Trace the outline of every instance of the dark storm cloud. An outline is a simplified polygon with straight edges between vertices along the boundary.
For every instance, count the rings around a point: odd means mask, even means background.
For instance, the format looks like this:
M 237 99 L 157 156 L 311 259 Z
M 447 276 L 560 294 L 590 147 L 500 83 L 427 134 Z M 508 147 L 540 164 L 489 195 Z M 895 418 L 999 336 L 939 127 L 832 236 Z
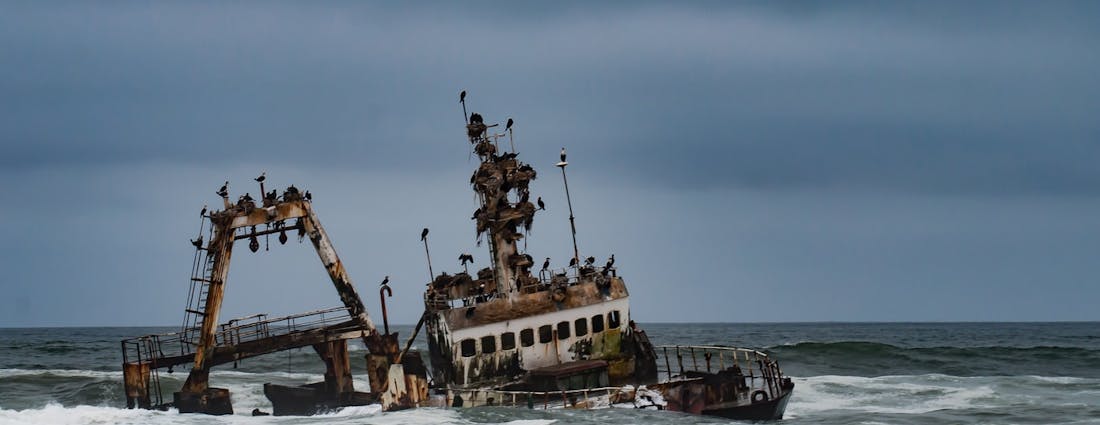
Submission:
M 1090 3 L 859 3 L 763 3 L 502 5 L 493 3 L 396 5 L 378 4 L 153 4 L 137 3 L 49 5 L 26 3 L 4 5 L 2 44 L 8 66 L 1 70 L 3 163 L 9 167 L 85 161 L 139 161 L 152 158 L 191 161 L 301 161 L 345 167 L 387 167 L 428 153 L 437 160 L 454 154 L 437 148 L 441 134 L 452 134 L 459 125 L 455 91 L 471 89 L 471 106 L 493 104 L 492 119 L 519 114 L 525 131 L 548 145 L 568 144 L 579 153 L 621 154 L 619 170 L 657 182 L 762 187 L 850 186 L 947 193 L 1097 193 L 1100 173 L 1091 160 L 1100 156 L 1100 125 L 1093 115 L 1100 107 L 1097 7 Z
M 270 185 L 307 187 L 355 282 L 364 289 L 388 274 L 396 285 L 391 321 L 414 323 L 421 309 L 416 292 L 427 276 L 418 237 L 421 227 L 431 227 L 438 272 L 465 250 L 484 262 L 468 213 L 476 207 L 466 181 L 472 167 L 456 93 L 469 90 L 468 105 L 494 123 L 514 116 L 517 148 L 542 173 L 531 190 L 548 200 L 529 241 L 532 256 L 562 258 L 572 249 L 560 179 L 552 167 L 560 147 L 567 146 L 581 252 L 603 258 L 614 252 L 633 289 L 632 312 L 648 321 L 863 320 L 1095 320 L 1095 255 L 1099 242 L 1100 159 L 1100 5 L 1094 2 L 892 2 L 494 3 L 292 3 L 0 2 L 0 173 L 9 201 L 0 203 L 0 233 L 6 234 L 0 325 L 170 324 L 178 320 L 199 208 L 227 178 L 234 194 L 257 190 L 250 178 L 267 169 Z M 331 305 L 334 298 L 309 247 L 236 257 L 225 317 L 265 311 L 276 315 Z

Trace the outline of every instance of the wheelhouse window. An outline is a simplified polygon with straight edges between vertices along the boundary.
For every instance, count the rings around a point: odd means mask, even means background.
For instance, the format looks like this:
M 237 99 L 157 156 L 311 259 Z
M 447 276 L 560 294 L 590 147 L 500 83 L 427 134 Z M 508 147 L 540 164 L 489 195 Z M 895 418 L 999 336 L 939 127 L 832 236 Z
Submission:
M 476 353 L 476 341 L 473 339 L 465 339 L 460 342 L 460 346 L 461 352 L 462 357 L 473 357 Z
M 591 318 L 592 324 L 592 332 L 595 333 L 602 332 L 604 329 L 604 317 L 601 313 L 601 315 L 596 315 Z
M 511 350 L 516 347 L 515 338 L 515 333 L 511 332 L 506 332 L 501 335 L 501 350 Z
M 521 331 L 520 336 L 520 342 L 523 347 L 529 347 L 534 345 L 534 331 L 529 328 Z
M 582 336 L 587 335 L 588 331 L 587 320 L 586 318 L 580 318 L 575 321 L 574 325 L 575 335 L 578 337 Z
M 552 327 L 549 325 L 544 325 L 539 328 L 539 343 L 548 343 L 553 340 L 553 336 Z
M 619 328 L 621 325 L 621 319 L 619 310 L 613 310 L 608 315 L 608 328 Z
M 490 335 L 481 338 L 482 354 L 490 354 L 496 351 L 496 343 L 494 335 Z
M 568 339 L 570 336 L 570 322 L 566 321 L 562 321 L 564 322 L 559 322 L 557 326 L 558 338 L 560 340 Z

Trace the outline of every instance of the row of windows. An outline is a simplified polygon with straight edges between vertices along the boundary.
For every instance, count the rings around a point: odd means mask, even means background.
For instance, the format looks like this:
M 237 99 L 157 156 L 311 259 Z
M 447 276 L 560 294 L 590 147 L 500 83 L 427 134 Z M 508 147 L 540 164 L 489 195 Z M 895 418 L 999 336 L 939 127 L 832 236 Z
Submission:
M 471 357 L 477 354 L 476 340 L 471 337 L 460 342 L 461 356 L 466 357 Z M 538 328 L 538 341 L 543 344 L 550 343 L 554 337 L 554 327 L 550 325 L 544 325 Z M 510 350 L 516 348 L 515 332 L 507 332 L 500 335 L 500 350 Z M 481 338 L 481 353 L 489 354 L 497 351 L 495 335 L 490 335 Z M 588 319 L 580 318 L 573 322 L 572 329 L 577 337 L 586 336 L 589 332 Z M 522 347 L 529 347 L 535 345 L 535 330 L 528 328 L 520 331 L 520 343 Z M 569 321 L 561 321 L 556 326 L 558 340 L 570 339 L 571 326 Z M 604 331 L 604 314 L 591 316 L 591 333 L 597 333 Z M 612 329 L 620 327 L 621 323 L 620 313 L 616 310 L 607 314 L 607 326 Z

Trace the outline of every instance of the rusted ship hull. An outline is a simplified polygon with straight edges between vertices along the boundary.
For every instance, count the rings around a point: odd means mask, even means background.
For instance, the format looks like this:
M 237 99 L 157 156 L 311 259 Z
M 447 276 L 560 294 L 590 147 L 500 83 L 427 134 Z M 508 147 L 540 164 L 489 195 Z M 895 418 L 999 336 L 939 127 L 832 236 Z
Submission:
M 777 398 L 747 405 L 710 405 L 705 407 L 700 413 L 704 415 L 715 416 L 736 420 L 746 420 L 757 421 L 778 420 L 783 418 L 786 406 L 792 393 L 792 390 L 786 390 Z
M 347 406 L 360 406 L 378 403 L 379 399 L 368 393 L 358 391 L 344 394 L 342 398 L 332 398 L 323 388 L 324 383 L 320 383 L 303 386 L 287 386 L 268 383 L 264 385 L 264 394 L 272 403 L 274 416 L 282 416 L 293 415 L 306 416 L 335 411 Z

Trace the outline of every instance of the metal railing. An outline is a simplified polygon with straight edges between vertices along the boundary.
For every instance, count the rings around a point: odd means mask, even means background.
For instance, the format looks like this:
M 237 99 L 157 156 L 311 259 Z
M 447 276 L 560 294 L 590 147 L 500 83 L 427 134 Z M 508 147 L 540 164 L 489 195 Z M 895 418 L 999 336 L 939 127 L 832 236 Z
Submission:
M 270 319 L 263 314 L 254 315 L 231 320 L 219 326 L 215 334 L 215 346 L 237 345 L 241 343 L 316 329 L 348 321 L 351 317 L 346 307 L 337 307 Z M 166 367 L 171 365 L 162 365 L 157 362 L 167 357 L 192 355 L 197 344 L 197 329 L 186 329 L 179 332 L 149 335 L 122 340 L 123 363 L 149 363 L 152 368 Z
M 672 345 L 670 346 L 656 346 L 658 376 L 664 376 L 666 381 L 694 379 L 693 372 L 708 373 L 717 373 L 722 371 L 737 370 L 747 381 L 747 390 L 765 390 L 773 397 L 781 393 L 783 376 L 778 364 L 764 353 L 757 350 L 733 347 L 717 346 L 690 346 Z
M 526 406 L 545 408 L 567 408 L 588 409 L 608 407 L 612 404 L 634 401 L 637 394 L 636 390 L 622 387 L 597 387 L 583 389 L 555 391 L 511 391 L 488 389 L 451 390 L 448 396 L 452 400 L 446 400 L 449 407 L 454 401 L 452 396 L 456 394 L 462 397 L 463 406 Z M 606 397 L 606 404 L 601 402 L 602 397 Z
M 549 291 L 557 287 L 566 288 L 589 282 L 596 282 L 596 275 L 608 280 L 617 276 L 615 268 L 609 269 L 606 276 L 601 276 L 601 267 L 593 267 L 582 274 L 581 270 L 585 267 L 569 267 L 560 269 L 553 269 L 539 272 L 537 283 L 524 286 L 514 289 L 523 294 L 530 294 Z M 474 305 L 499 298 L 501 294 L 497 290 L 483 294 L 473 294 L 452 298 L 444 291 L 437 291 L 430 289 L 424 292 L 425 305 L 434 309 L 456 308 Z M 561 278 L 565 280 L 554 281 Z

